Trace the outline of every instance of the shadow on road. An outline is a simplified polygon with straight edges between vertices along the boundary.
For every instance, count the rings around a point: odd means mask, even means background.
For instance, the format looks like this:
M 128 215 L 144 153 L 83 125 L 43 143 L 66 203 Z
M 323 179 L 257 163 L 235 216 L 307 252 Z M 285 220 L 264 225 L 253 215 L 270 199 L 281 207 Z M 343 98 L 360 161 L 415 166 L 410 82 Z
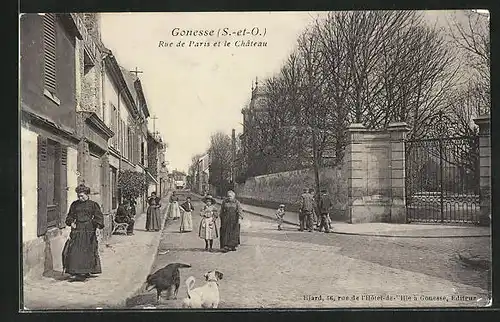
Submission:
M 62 271 L 52 270 L 42 273 L 44 274 L 41 275 L 45 277 L 51 278 L 57 281 L 65 281 L 70 279 L 70 275 L 68 274 L 62 273 Z

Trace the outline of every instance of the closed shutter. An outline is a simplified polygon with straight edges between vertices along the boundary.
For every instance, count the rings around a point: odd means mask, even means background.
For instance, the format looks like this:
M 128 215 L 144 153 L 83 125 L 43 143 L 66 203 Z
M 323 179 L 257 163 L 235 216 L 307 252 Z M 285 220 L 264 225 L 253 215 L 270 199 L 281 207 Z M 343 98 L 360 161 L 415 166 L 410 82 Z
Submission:
M 56 91 L 56 15 L 52 13 L 48 13 L 43 16 L 43 27 L 44 69 L 44 82 L 45 88 L 53 93 L 57 92 Z
M 60 174 L 59 178 L 60 180 L 59 184 L 60 186 L 59 193 L 60 191 L 59 199 L 60 211 L 60 215 L 59 228 L 63 228 L 66 226 L 65 222 L 67 214 L 68 209 L 67 190 L 68 192 L 67 181 L 67 146 L 63 145 L 59 145 L 59 154 Z
M 38 135 L 38 158 L 37 156 L 38 164 L 37 193 L 38 197 L 37 212 L 37 236 L 41 236 L 45 234 L 47 230 L 47 183 L 48 179 L 47 172 L 47 138 L 42 137 Z

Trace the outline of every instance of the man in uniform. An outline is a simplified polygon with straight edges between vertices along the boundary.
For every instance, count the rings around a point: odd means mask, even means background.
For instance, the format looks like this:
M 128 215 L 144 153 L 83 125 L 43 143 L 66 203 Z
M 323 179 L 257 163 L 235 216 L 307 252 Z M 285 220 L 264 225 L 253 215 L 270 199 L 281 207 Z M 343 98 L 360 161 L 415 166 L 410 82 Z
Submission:
M 327 189 L 323 189 L 321 190 L 320 203 L 320 207 L 319 211 L 320 217 L 320 223 L 318 231 L 320 231 L 321 233 L 323 226 L 325 229 L 325 233 L 329 233 L 330 231 L 329 223 L 328 222 L 329 212 L 331 208 L 332 204 L 331 200 L 327 193 Z
M 312 232 L 313 225 L 312 220 L 312 216 L 314 209 L 314 203 L 312 195 L 309 193 L 307 188 L 305 188 L 301 196 L 300 205 L 300 210 L 299 214 L 300 226 L 299 231 L 304 231 L 305 227 L 310 232 Z

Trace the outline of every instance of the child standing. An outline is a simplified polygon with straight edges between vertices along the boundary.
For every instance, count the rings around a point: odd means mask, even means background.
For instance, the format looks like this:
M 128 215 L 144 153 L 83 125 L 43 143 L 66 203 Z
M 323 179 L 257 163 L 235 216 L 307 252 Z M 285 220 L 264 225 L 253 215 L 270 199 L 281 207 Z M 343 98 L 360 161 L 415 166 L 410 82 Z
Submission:
M 202 199 L 206 204 L 202 209 L 200 214 L 202 218 L 200 222 L 199 231 L 199 237 L 205 240 L 205 251 L 209 251 L 212 252 L 213 243 L 213 239 L 218 237 L 217 227 L 216 223 L 217 215 L 217 211 L 215 207 L 215 200 L 209 195 Z
M 285 205 L 283 204 L 281 204 L 277 210 L 276 214 L 275 215 L 277 220 L 278 226 L 278 230 L 282 230 L 281 226 L 283 222 L 283 220 L 285 213 Z

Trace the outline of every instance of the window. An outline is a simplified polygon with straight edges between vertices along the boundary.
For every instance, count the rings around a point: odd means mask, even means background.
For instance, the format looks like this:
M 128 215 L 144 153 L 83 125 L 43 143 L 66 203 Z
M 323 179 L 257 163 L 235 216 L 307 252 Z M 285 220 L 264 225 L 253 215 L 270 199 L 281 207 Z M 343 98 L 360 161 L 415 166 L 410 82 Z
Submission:
M 56 94 L 56 28 L 56 15 L 52 13 L 48 13 L 43 16 L 43 39 L 44 61 L 44 88 L 53 94 Z
M 38 167 L 38 176 L 37 180 L 38 192 L 37 234 L 40 236 L 44 235 L 49 227 L 65 227 L 64 223 L 67 212 L 67 148 L 59 143 L 41 136 L 38 136 L 38 151 L 37 155 Z
M 112 139 L 111 140 L 111 146 L 115 148 L 117 147 L 117 139 L 118 135 L 117 128 L 117 110 L 115 106 L 110 102 L 109 104 L 111 112 L 110 126 L 111 130 L 115 133 Z

